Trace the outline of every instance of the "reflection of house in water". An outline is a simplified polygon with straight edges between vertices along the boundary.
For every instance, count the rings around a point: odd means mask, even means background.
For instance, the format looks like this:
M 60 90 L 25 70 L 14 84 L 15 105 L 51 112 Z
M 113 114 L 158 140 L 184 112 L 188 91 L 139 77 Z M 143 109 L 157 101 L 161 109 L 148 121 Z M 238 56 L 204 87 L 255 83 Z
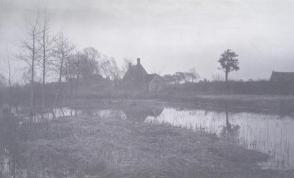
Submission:
M 123 111 L 125 114 L 127 118 L 127 119 L 138 122 L 144 122 L 147 117 L 149 116 L 156 117 L 160 115 L 162 113 L 163 109 L 162 107 L 149 107 L 135 106 L 133 107 L 127 107 L 123 109 Z
M 165 88 L 166 85 L 164 79 L 158 75 L 156 74 L 148 74 L 147 72 L 141 64 L 140 58 L 137 59 L 137 64 L 135 65 L 129 64 L 129 66 L 128 70 L 123 78 L 122 83 L 123 87 L 129 90 L 146 91 L 154 92 L 159 91 L 160 91 Z

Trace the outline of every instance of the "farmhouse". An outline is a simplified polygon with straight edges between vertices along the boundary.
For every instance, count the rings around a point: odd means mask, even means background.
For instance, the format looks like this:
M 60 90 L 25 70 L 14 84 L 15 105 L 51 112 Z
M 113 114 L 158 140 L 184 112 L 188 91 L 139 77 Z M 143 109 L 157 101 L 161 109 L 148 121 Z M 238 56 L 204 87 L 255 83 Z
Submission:
M 156 74 L 148 74 L 147 72 L 141 64 L 141 62 L 140 58 L 137 58 L 137 64 L 133 66 L 130 62 L 128 70 L 123 78 L 122 83 L 122 84 L 126 89 L 131 90 L 155 92 L 157 92 L 165 88 L 165 82 L 163 78 Z
M 273 71 L 271 75 L 270 81 L 275 82 L 287 82 L 294 83 L 294 72 L 277 72 Z

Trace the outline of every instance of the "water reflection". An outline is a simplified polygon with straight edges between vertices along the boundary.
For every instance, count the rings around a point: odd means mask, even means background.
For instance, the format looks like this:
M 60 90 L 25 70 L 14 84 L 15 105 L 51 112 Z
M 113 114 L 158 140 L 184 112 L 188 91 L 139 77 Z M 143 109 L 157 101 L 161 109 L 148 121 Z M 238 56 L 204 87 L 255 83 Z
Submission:
M 148 117 L 156 117 L 160 115 L 162 113 L 163 109 L 164 108 L 156 107 L 127 107 L 123 109 L 123 111 L 125 114 L 127 119 L 129 119 L 133 121 L 143 122 Z
M 221 136 L 231 140 L 231 141 L 235 141 L 238 138 L 239 134 L 240 126 L 238 124 L 234 124 L 230 123 L 229 116 L 229 112 L 227 111 L 225 111 L 225 115 L 226 121 L 225 119 L 225 124 L 222 129 L 220 133 Z
M 249 149 L 257 150 L 270 155 L 269 161 L 260 164 L 265 168 L 284 169 L 294 169 L 294 118 L 288 117 L 282 117 L 275 115 L 270 115 L 249 113 L 243 112 L 245 113 L 209 112 L 202 110 L 179 110 L 172 108 L 167 108 L 157 117 L 148 117 L 145 122 L 153 124 L 168 124 L 179 127 L 195 130 L 200 130 L 230 139 L 237 142 L 243 146 Z
M 22 117 L 18 119 L 7 110 L 0 115 L 0 172 L 2 177 L 79 177 L 79 167 L 75 160 L 64 152 L 62 155 L 51 147 L 37 148 L 37 152 L 24 155 L 27 146 L 29 145 L 31 151 L 35 140 L 66 139 L 76 134 L 64 129 L 69 127 L 63 127 L 58 122 L 69 121 L 66 119 L 75 119 L 74 115 L 84 119 L 95 119 L 99 121 L 99 118 L 114 118 L 124 122 L 124 120 L 133 121 L 126 123 L 139 122 L 145 122 L 149 124 L 169 124 L 178 127 L 211 133 L 223 138 L 240 144 L 247 148 L 261 151 L 270 155 L 270 159 L 261 165 L 266 168 L 294 169 L 294 119 L 290 117 L 281 117 L 273 115 L 256 114 L 250 113 L 210 112 L 203 110 L 179 110 L 175 108 L 166 108 L 155 106 L 143 107 L 139 105 L 137 106 L 130 106 L 107 109 L 91 108 L 92 109 L 70 108 L 55 108 L 46 113 L 42 116 L 37 113 L 33 119 Z M 99 167 L 103 167 L 104 163 L 99 161 Z M 106 148 L 105 150 L 113 150 Z M 137 155 L 138 159 L 141 156 Z

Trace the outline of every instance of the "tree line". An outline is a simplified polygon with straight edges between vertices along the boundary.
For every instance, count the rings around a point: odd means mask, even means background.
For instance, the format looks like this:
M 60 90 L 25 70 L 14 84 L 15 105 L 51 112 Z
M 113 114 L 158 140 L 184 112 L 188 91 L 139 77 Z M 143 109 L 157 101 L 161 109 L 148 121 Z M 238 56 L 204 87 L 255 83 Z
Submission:
M 46 85 L 49 81 L 57 83 L 58 89 L 56 96 L 56 98 L 62 97 L 62 83 L 66 81 L 72 84 L 81 81 L 85 81 L 93 79 L 93 78 L 102 76 L 110 80 L 117 80 L 121 78 L 124 71 L 124 69 L 119 68 L 114 58 L 105 55 L 100 53 L 94 47 L 88 47 L 79 51 L 77 48 L 62 32 L 58 33 L 54 33 L 50 27 L 50 22 L 46 12 L 40 14 L 39 12 L 34 19 L 34 20 L 27 24 L 27 31 L 25 37 L 21 44 L 22 50 L 17 56 L 17 58 L 25 63 L 25 71 L 23 74 L 23 78 L 30 86 L 30 106 L 32 115 L 35 111 L 36 91 L 36 85 L 41 84 L 41 108 L 46 108 Z M 70 87 L 72 90 L 73 86 Z
M 125 64 L 121 67 L 118 66 L 115 59 L 98 52 L 98 50 L 92 47 L 89 47 L 79 50 L 62 32 L 56 33 L 52 31 L 49 18 L 46 12 L 38 13 L 32 21 L 27 24 L 27 29 L 25 37 L 21 44 L 22 50 L 17 56 L 17 58 L 24 62 L 26 67 L 23 76 L 24 81 L 28 83 L 30 95 L 30 105 L 32 116 L 35 111 L 36 99 L 36 87 L 38 84 L 38 92 L 41 93 L 41 100 L 38 104 L 42 109 L 46 108 L 46 97 L 47 83 L 50 81 L 56 83 L 57 89 L 55 98 L 63 98 L 63 86 L 64 82 L 70 83 L 70 93 L 73 93 L 75 88 L 78 87 L 81 82 L 93 81 L 102 77 L 115 82 L 120 80 L 128 69 L 129 64 L 129 60 L 125 60 Z M 199 80 L 200 77 L 195 68 L 193 68 L 186 72 L 177 72 L 173 74 L 169 74 L 162 76 L 166 83 L 173 84 L 194 83 Z M 230 50 L 226 50 L 218 61 L 225 73 L 226 82 L 228 79 L 228 75 L 230 72 L 239 70 L 238 54 Z M 11 77 L 10 60 L 8 57 L 9 70 L 8 81 L 10 88 L 11 86 Z M 3 83 L 4 77 L 0 75 L 0 85 Z

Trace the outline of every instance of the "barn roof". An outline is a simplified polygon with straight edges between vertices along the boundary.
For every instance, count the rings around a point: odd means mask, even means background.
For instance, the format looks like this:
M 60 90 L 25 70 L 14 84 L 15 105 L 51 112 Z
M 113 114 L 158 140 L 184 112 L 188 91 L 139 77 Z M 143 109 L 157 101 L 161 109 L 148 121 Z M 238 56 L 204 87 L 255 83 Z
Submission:
M 271 76 L 270 80 L 276 82 L 294 82 L 294 72 L 279 72 L 273 71 Z

